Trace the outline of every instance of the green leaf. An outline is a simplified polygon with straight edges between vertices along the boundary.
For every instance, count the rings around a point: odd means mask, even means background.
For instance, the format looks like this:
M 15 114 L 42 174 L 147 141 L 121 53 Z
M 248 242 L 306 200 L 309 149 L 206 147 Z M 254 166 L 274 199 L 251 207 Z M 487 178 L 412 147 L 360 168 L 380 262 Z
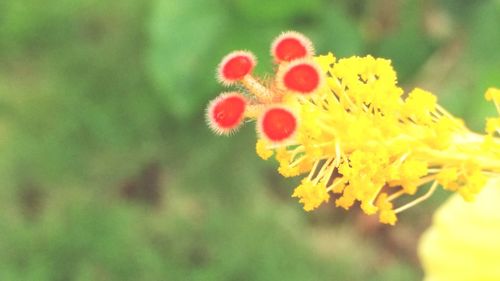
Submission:
M 210 89 L 214 84 L 213 65 L 208 64 L 211 60 L 209 51 L 211 46 L 217 43 L 219 36 L 224 29 L 225 23 L 224 9 L 217 1 L 201 0 L 180 1 L 158 0 L 155 5 L 149 27 L 151 46 L 149 50 L 148 66 L 163 103 L 172 115 L 179 119 L 187 119 L 200 111 L 202 104 L 207 102 Z
M 484 118 L 488 116 L 496 116 L 493 104 L 484 100 L 483 95 L 488 87 L 500 87 L 500 54 L 497 47 L 500 46 L 500 35 L 498 28 L 500 21 L 500 2 L 496 1 L 489 1 L 480 6 L 474 13 L 469 30 L 469 36 L 466 61 L 470 75 L 469 78 L 472 83 L 470 89 L 470 95 L 475 97 L 476 102 L 470 102 L 465 111 L 466 116 L 470 121 L 471 126 L 475 129 L 480 130 L 484 130 Z
M 393 65 L 398 73 L 398 79 L 403 83 L 412 77 L 420 68 L 424 64 L 435 48 L 434 44 L 426 35 L 423 26 L 423 9 L 417 1 L 408 1 L 403 4 L 399 17 L 405 20 L 401 20 L 400 27 L 384 38 L 381 39 L 375 51 L 374 55 L 392 60 Z
M 361 33 L 358 27 L 348 16 L 344 9 L 339 5 L 330 4 L 330 5 L 320 10 L 317 17 L 318 19 L 317 26 L 314 26 L 314 30 L 311 30 L 311 34 L 316 46 L 318 54 L 325 54 L 331 51 L 338 57 L 342 57 L 354 55 L 359 55 L 361 51 L 363 43 Z
M 322 0 L 296 0 L 292 1 L 286 0 L 261 1 L 249 0 L 237 0 L 232 3 L 236 9 L 237 13 L 244 16 L 246 19 L 257 22 L 261 22 L 263 21 L 271 23 L 275 25 L 277 21 L 291 20 L 295 17 L 304 15 L 316 10 L 321 10 Z

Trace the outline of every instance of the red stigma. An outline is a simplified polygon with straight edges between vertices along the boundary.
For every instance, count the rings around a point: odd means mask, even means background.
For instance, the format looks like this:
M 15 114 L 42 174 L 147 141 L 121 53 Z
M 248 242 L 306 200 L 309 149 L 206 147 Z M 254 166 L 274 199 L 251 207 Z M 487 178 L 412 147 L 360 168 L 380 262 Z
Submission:
M 247 75 L 251 73 L 256 63 L 253 54 L 249 52 L 243 51 L 236 51 L 229 54 L 224 58 L 219 66 L 219 70 L 218 72 L 219 76 L 219 80 L 225 83 L 229 84 L 235 81 L 241 80 Z
M 280 107 L 276 107 L 268 110 L 263 115 L 260 123 L 260 127 L 263 135 L 268 139 L 273 142 L 280 142 L 290 138 L 295 132 L 297 127 L 297 119 L 293 113 L 287 109 Z
M 246 100 L 241 94 L 237 93 L 226 93 L 222 94 L 211 102 L 208 107 L 207 118 L 210 126 L 216 133 L 223 134 L 227 134 L 233 131 L 239 127 L 243 120 L 246 106 Z
M 308 94 L 315 91 L 318 87 L 320 83 L 320 74 L 317 68 L 313 65 L 309 63 L 298 63 L 300 64 L 293 65 L 288 69 L 284 73 L 282 80 L 283 85 L 289 90 L 303 94 Z
M 312 55 L 312 43 L 306 37 L 299 33 L 295 32 L 286 32 L 281 35 L 274 41 L 272 45 L 271 52 L 276 61 L 279 62 L 285 61 L 289 62 L 296 59 L 303 58 L 307 56 Z

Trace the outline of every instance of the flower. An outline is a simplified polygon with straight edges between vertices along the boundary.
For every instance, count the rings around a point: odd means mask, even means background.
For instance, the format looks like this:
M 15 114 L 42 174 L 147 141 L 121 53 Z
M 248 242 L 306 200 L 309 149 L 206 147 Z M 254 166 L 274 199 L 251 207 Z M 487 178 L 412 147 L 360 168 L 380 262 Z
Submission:
M 301 184 L 293 191 L 292 197 L 296 197 L 300 198 L 299 202 L 304 204 L 304 210 L 308 211 L 312 210 L 316 208 L 324 202 L 328 202 L 330 197 L 325 185 L 321 183 L 315 183 L 308 179 L 303 179 Z
M 499 119 L 490 119 L 487 123 L 485 135 L 473 133 L 465 126 L 463 121 L 453 116 L 438 104 L 436 95 L 416 87 L 405 98 L 404 91 L 397 84 L 397 77 L 390 60 L 368 56 L 337 59 L 332 53 L 313 57 L 312 44 L 305 36 L 295 32 L 286 32 L 273 42 L 271 52 L 277 65 L 275 77 L 263 81 L 252 76 L 251 71 L 256 61 L 250 52 L 235 52 L 223 59 L 218 72 L 233 58 L 248 58 L 249 66 L 235 79 L 228 83 L 223 79 L 219 79 L 226 85 L 237 83 L 245 89 L 244 119 L 256 121 L 258 138 L 256 145 L 257 154 L 266 161 L 274 155 L 279 164 L 278 172 L 286 177 L 305 176 L 291 197 L 297 197 L 306 211 L 310 211 L 329 201 L 332 196 L 337 207 L 349 209 L 359 203 L 360 208 L 368 215 L 378 214 L 381 223 L 396 224 L 397 214 L 427 199 L 440 184 L 445 189 L 459 193 L 466 201 L 472 201 L 481 190 L 489 176 L 500 174 L 500 139 L 497 138 L 500 128 Z M 486 93 L 486 99 L 493 101 L 500 112 L 500 90 L 491 87 Z M 402 199 L 409 202 L 401 204 Z
M 498 264 L 500 257 L 500 244 L 498 240 L 500 236 L 500 190 L 500 177 L 489 181 L 486 187 L 473 203 L 465 203 L 456 194 L 435 212 L 432 226 L 422 236 L 419 246 L 419 254 L 426 276 L 425 281 L 467 281 L 471 280 L 492 281 L 500 280 L 500 272 Z

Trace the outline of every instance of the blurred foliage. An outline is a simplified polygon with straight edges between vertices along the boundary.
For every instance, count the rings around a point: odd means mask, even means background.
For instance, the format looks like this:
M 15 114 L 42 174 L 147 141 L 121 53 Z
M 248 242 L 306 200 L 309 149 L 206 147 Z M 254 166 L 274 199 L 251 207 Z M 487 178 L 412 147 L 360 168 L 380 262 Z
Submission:
M 222 56 L 233 49 L 250 49 L 260 58 L 257 72 L 263 74 L 271 69 L 268 47 L 271 39 L 282 31 L 295 29 L 312 37 L 318 53 L 332 51 L 339 56 L 371 54 L 391 58 L 405 90 L 417 85 L 436 92 L 453 113 L 465 118 L 474 130 L 482 130 L 484 117 L 493 114 L 494 108 L 482 100 L 487 86 L 500 86 L 500 35 L 497 30 L 500 19 L 500 2 L 493 0 L 470 1 L 326 0 L 269 1 L 227 0 L 126 0 L 118 1 L 72 0 L 52 1 L 2 0 L 0 8 L 0 280 L 417 280 L 422 276 L 415 255 L 415 241 L 430 220 L 431 212 L 447 194 L 443 192 L 424 206 L 404 214 L 400 224 L 393 228 L 374 226 L 372 220 L 326 207 L 315 213 L 304 214 L 297 203 L 288 198 L 294 183 L 277 177 L 273 164 L 259 162 L 254 153 L 254 132 L 248 127 L 232 138 L 216 138 L 205 128 L 203 113 L 206 102 L 222 89 L 214 80 L 214 69 Z

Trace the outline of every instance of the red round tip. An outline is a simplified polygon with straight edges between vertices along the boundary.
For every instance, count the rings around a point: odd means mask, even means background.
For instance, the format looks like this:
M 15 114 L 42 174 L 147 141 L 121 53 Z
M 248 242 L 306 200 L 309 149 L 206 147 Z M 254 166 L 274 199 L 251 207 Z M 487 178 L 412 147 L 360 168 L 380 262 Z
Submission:
M 267 139 L 272 142 L 280 142 L 285 141 L 289 139 L 293 136 L 296 131 L 297 127 L 297 118 L 289 109 L 282 107 L 274 107 L 269 109 L 265 112 L 261 118 L 259 123 L 259 127 L 261 135 Z
M 308 38 L 301 34 L 296 32 L 285 32 L 276 38 L 273 42 L 271 49 L 271 53 L 274 58 L 277 62 L 290 61 L 297 59 L 302 58 L 313 55 L 313 50 L 311 41 Z
M 310 61 L 295 61 L 285 67 L 278 76 L 279 82 L 282 87 L 291 91 L 296 92 L 302 94 L 309 94 L 317 90 L 321 84 L 322 80 L 319 67 Z
M 254 55 L 250 52 L 244 51 L 235 51 L 225 56 L 219 65 L 218 70 L 218 76 L 219 80 L 225 84 L 230 84 L 236 81 L 243 79 L 247 75 L 251 73 L 256 64 L 256 60 Z
M 244 114 L 247 102 L 245 98 L 242 94 L 235 92 L 228 93 L 223 93 L 209 103 L 207 110 L 207 119 L 209 126 L 215 133 L 222 134 L 229 134 L 238 128 L 241 124 L 244 118 Z

